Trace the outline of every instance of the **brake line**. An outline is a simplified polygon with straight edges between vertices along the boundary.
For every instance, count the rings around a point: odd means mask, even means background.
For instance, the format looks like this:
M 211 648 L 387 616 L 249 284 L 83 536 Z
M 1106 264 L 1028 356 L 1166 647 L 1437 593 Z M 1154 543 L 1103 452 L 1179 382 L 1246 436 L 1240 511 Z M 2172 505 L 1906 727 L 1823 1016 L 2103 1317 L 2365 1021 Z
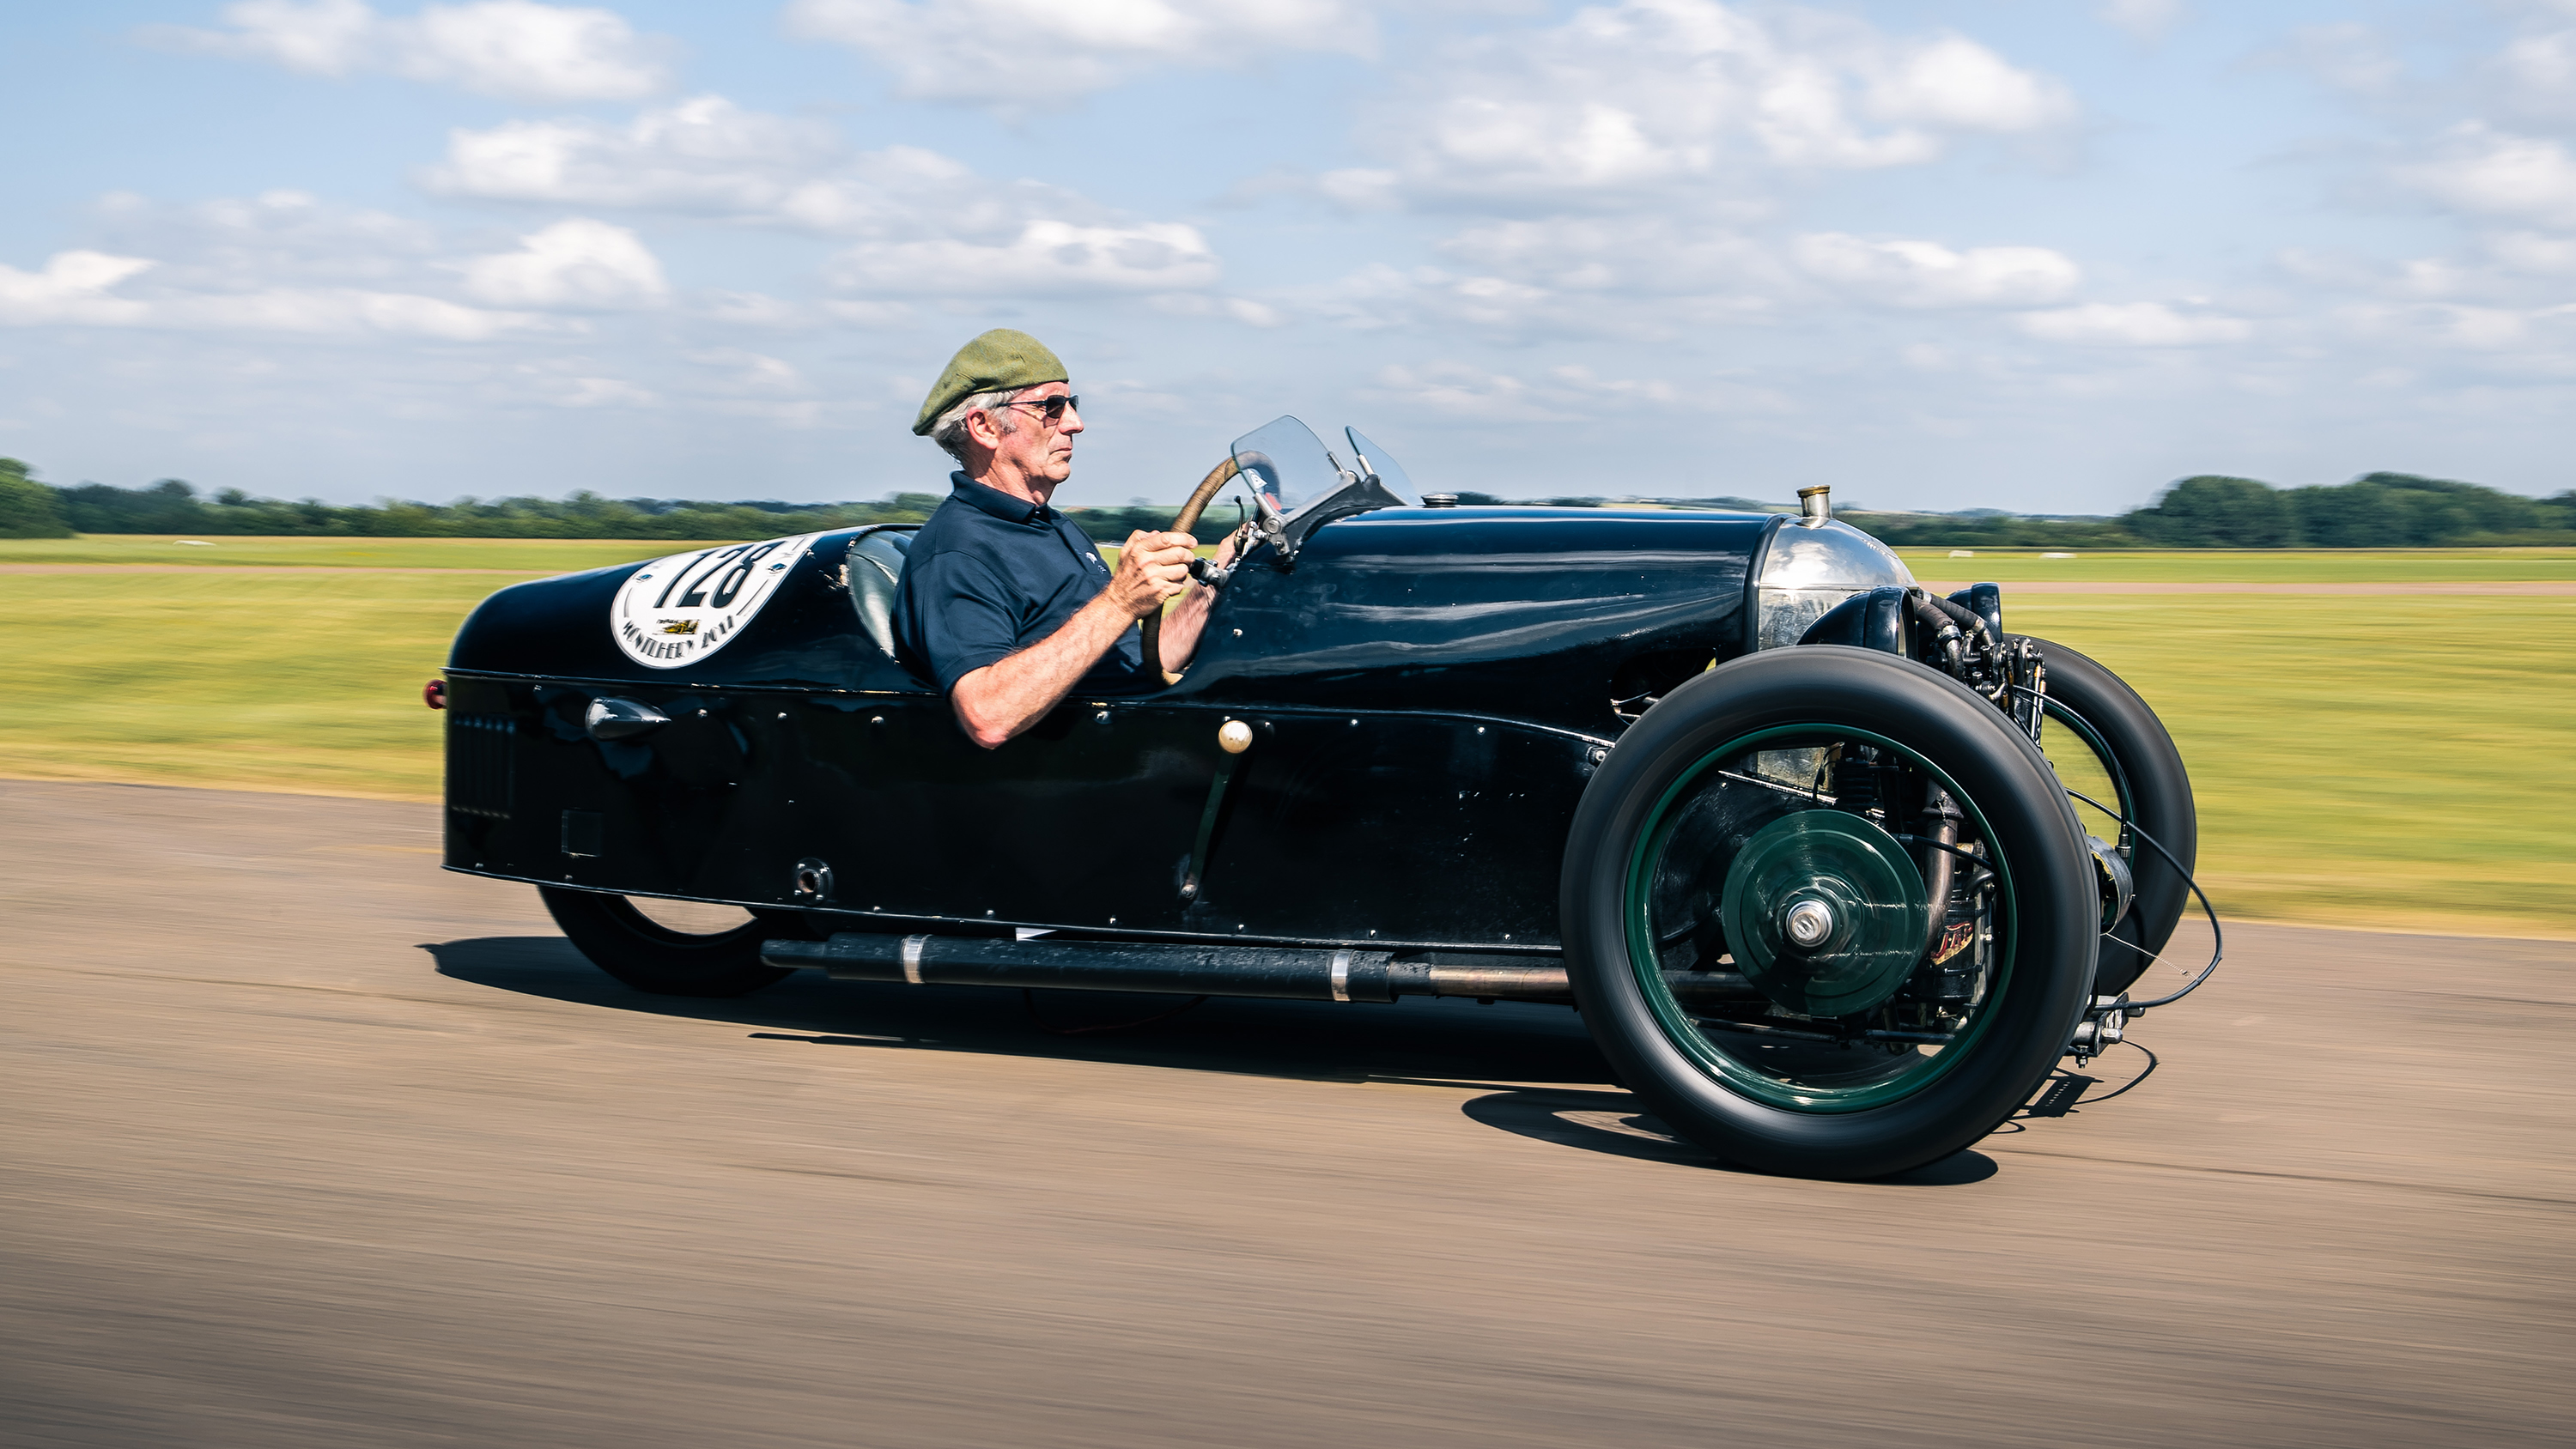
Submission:
M 2122 1001 L 2116 1009 L 2133 1015 L 2180 1000 L 2203 984 L 2223 960 L 2223 931 L 2213 906 L 2191 872 L 2175 855 L 2137 825 L 2133 819 L 2070 788 L 2063 787 L 2066 794 L 2117 820 L 2137 838 L 2153 849 L 2175 869 L 2198 900 L 2211 925 L 2213 933 L 2213 951 L 2210 960 L 2188 984 L 2170 995 L 2143 1002 Z M 2131 946 L 2145 955 L 2143 947 Z
M 2150 1049 L 2139 1043 L 2124 1039 L 2114 1045 L 2130 1045 L 2148 1058 L 2148 1066 L 2134 1078 L 2113 1091 L 2099 1097 L 2088 1099 L 2090 1103 L 2106 1102 L 2134 1089 L 2150 1077 L 2160 1064 L 2160 1060 Z M 2079 1102 L 2087 1100 L 2078 1098 Z

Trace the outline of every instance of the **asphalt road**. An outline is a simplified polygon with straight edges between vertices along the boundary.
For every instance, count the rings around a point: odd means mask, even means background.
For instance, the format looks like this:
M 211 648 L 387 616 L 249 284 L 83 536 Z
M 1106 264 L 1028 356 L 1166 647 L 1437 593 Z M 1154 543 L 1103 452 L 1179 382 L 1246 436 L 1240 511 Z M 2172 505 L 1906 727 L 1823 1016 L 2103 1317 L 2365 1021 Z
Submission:
M 1144 1445 L 2569 1444 L 2570 1429 L 2573 945 L 2241 927 L 2215 984 L 2136 1029 L 2162 1066 L 2116 1099 L 2147 1058 L 2123 1050 L 1972 1151 L 1895 1183 L 1821 1184 L 1735 1173 L 1664 1137 L 1605 1076 L 1569 1011 L 1528 1007 L 1214 1004 L 1135 1036 L 1048 1036 L 1015 994 L 794 981 L 740 1002 L 690 1004 L 630 994 L 583 964 L 524 890 L 436 871 L 433 806 L 149 788 L 0 782 L 0 1440 L 12 1445 Z

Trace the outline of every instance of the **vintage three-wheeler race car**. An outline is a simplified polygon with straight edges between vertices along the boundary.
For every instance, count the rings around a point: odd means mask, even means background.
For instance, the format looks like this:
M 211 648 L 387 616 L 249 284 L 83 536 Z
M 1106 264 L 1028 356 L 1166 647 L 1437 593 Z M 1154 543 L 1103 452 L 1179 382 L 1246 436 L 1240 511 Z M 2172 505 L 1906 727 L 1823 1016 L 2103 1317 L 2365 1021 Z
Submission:
M 693 551 L 504 588 L 465 621 L 433 700 L 447 707 L 446 867 L 535 885 L 574 946 L 617 979 L 647 991 L 719 997 L 755 990 L 801 968 L 866 980 L 1386 1003 L 1415 994 L 1574 1005 L 1614 1071 L 1673 1131 L 1751 1168 L 1824 1177 L 1880 1177 L 1951 1155 L 2011 1117 L 2064 1057 L 2102 1051 L 2143 1006 L 2126 993 L 2171 937 L 2191 895 L 2197 817 L 2184 765 L 2152 711 L 2110 671 L 2066 647 L 2008 632 L 1994 584 L 1939 597 L 1810 489 L 1796 515 L 1637 507 L 1458 506 L 1455 495 L 1420 495 L 1370 440 L 1346 429 L 1346 458 L 1287 417 L 1240 440 L 1175 520 L 1186 531 L 1233 485 L 1240 546 L 1230 568 L 1196 567 L 1218 592 L 1194 658 L 1160 690 L 1069 698 L 1031 732 L 989 751 L 962 732 L 945 697 L 899 659 L 889 621 L 910 527 L 860 527 Z M 732 928 L 689 929 L 671 902 L 738 908 Z

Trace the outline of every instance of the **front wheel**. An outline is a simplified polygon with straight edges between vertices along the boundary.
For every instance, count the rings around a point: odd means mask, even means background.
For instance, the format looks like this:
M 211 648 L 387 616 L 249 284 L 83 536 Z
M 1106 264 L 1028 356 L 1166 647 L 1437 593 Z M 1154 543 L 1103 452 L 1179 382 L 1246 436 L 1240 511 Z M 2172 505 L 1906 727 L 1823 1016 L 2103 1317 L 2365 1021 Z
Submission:
M 794 973 L 761 963 L 759 950 L 764 938 L 803 933 L 745 912 L 541 885 L 543 903 L 575 947 L 610 976 L 635 989 L 656 994 L 697 997 L 736 997 L 772 984 Z
M 1812 1177 L 1865 1178 L 1900 1172 L 1960 1151 L 2011 1115 L 2059 1059 L 2090 995 L 2101 911 L 2083 834 L 2035 745 L 1972 691 L 1924 667 L 1859 648 L 1804 646 L 1734 660 L 1673 690 L 1626 733 L 1587 789 L 1570 832 L 1560 897 L 1569 978 L 1593 1035 L 1619 1076 L 1681 1134 L 1748 1167 Z

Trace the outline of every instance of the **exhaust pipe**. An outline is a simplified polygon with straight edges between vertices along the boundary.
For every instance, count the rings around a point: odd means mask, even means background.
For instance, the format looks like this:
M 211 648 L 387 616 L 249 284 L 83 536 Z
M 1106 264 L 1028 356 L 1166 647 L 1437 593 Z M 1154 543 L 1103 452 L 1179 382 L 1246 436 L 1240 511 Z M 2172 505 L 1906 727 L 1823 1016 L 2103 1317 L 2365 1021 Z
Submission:
M 1521 958 L 1434 954 L 1448 959 L 1398 961 L 1391 952 L 1342 949 L 1055 940 L 837 932 L 826 941 L 774 940 L 763 942 L 761 960 L 774 967 L 824 970 L 835 979 L 939 985 L 1098 990 L 1296 1000 L 1390 1002 L 1403 995 L 1565 1003 L 1573 997 L 1562 965 L 1523 964 Z M 1763 994 L 1739 974 L 1728 972 L 1666 972 L 1665 981 L 1685 1007 L 1761 999 Z

